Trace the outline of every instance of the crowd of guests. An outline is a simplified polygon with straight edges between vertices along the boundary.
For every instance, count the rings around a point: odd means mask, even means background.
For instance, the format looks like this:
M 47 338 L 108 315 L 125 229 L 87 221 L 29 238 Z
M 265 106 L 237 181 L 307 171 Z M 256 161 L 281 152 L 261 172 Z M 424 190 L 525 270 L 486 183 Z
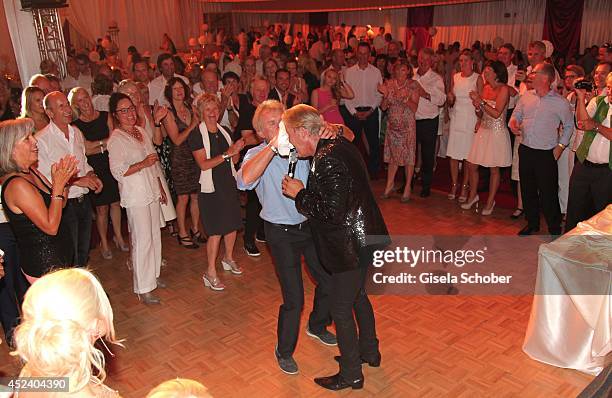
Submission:
M 357 290 L 347 293 L 319 262 L 312 237 L 306 219 L 327 214 L 326 207 L 313 207 L 297 194 L 300 187 L 281 180 L 288 161 L 278 155 L 279 122 L 285 121 L 293 144 L 309 156 L 315 155 L 314 138 L 295 133 L 300 128 L 334 139 L 341 135 L 362 151 L 370 181 L 379 177 L 386 167 L 386 183 L 381 199 L 389 199 L 399 190 L 401 203 L 410 203 L 415 181 L 421 180 L 420 198 L 430 197 L 437 156 L 450 158 L 449 200 L 456 200 L 462 209 L 476 208 L 484 217 L 493 213 L 498 189 L 505 173 L 515 180 L 516 209 L 512 218 L 526 217 L 527 224 L 518 235 L 529 235 L 539 231 L 541 209 L 551 235 L 561 235 L 564 216 L 566 232 L 612 203 L 612 158 L 609 102 L 612 97 L 612 46 L 599 47 L 592 74 L 581 65 L 552 62 L 543 41 L 530 42 L 525 57 L 508 42 L 497 49 L 476 43 L 463 51 L 459 43 L 407 52 L 383 29 L 358 38 L 353 28 L 327 28 L 291 38 L 277 25 L 261 33 L 242 31 L 234 38 L 220 31 L 213 40 L 182 58 L 167 35 L 153 66 L 149 57 L 131 46 L 125 68 L 110 43 L 106 43 L 103 57 L 84 53 L 68 58 L 66 77 L 60 81 L 47 61 L 22 91 L 19 106 L 5 93 L 0 96 L 3 120 L 0 124 L 0 178 L 3 210 L 0 214 L 0 247 L 5 253 L 5 275 L 0 300 L 5 337 L 21 353 L 26 327 L 26 316 L 13 336 L 19 318 L 18 309 L 30 284 L 24 305 L 44 283 L 72 271 L 71 278 L 86 278 L 98 289 L 95 278 L 83 270 L 49 272 L 64 267 L 88 265 L 94 215 L 102 258 L 113 259 L 113 248 L 130 253 L 128 265 L 133 274 L 133 290 L 145 304 L 160 304 L 156 289 L 168 287 L 160 274 L 163 265 L 161 229 L 167 226 L 181 247 L 191 251 L 205 245 L 207 264 L 202 283 L 215 292 L 226 288 L 217 270 L 219 256 L 222 269 L 237 276 L 244 272 L 233 256 L 238 231 L 243 230 L 243 246 L 249 257 L 261 255 L 257 243 L 268 242 L 280 279 L 283 301 L 279 314 L 279 343 L 275 353 L 283 372 L 298 373 L 293 357 L 303 299 L 302 277 L 295 264 L 303 254 L 318 286 L 308 334 L 331 346 L 339 342 L 326 328 L 330 319 L 346 321 L 346 308 L 336 314 L 326 295 L 363 292 L 363 275 L 356 273 L 350 284 Z M 89 345 L 102 336 L 115 343 L 109 300 L 97 293 L 100 328 Z M 88 355 L 99 375 L 78 374 L 77 386 L 94 392 L 104 377 L 100 353 Z M 327 124 L 296 124 L 294 114 L 322 118 Z M 352 341 L 343 338 L 342 356 L 360 357 Z M 298 160 L 296 174 L 305 184 L 309 171 L 309 161 Z M 381 363 L 374 331 L 368 359 L 371 364 Z M 480 209 L 479 179 L 488 178 L 488 194 Z M 129 239 L 123 234 L 121 207 L 126 210 Z M 338 359 L 357 381 L 361 376 L 348 362 Z M 369 318 L 370 302 L 360 296 L 359 303 Z M 33 360 L 27 374 L 38 374 Z M 337 378 L 322 384 L 344 385 Z M 296 246 L 289 253 L 284 247 L 289 241 Z M 406 171 L 397 179 L 400 166 Z

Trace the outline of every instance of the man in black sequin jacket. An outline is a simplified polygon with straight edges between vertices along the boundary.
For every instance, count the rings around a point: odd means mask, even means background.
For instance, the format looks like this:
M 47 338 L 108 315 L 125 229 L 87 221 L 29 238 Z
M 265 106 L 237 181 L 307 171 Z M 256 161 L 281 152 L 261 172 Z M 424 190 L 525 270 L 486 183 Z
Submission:
M 329 377 L 316 378 L 315 382 L 323 387 L 334 390 L 351 387 L 355 389 L 363 387 L 363 377 L 360 364 L 367 362 L 370 366 L 380 366 L 380 358 L 373 309 L 364 288 L 368 267 L 372 262 L 373 249 L 389 242 L 388 232 L 383 218 L 372 193 L 365 165 L 355 146 L 342 137 L 330 140 L 320 139 L 318 132 L 324 122 L 315 108 L 305 105 L 298 105 L 284 112 L 283 118 L 291 143 L 295 146 L 300 157 L 313 157 L 306 189 L 301 181 L 286 177 L 283 181 L 283 193 L 295 199 L 297 210 L 308 218 L 320 260 L 325 268 L 332 273 L 332 317 L 336 325 L 340 357 L 335 358 L 340 362 L 340 373 Z M 354 318 L 359 323 L 359 333 L 358 337 Z

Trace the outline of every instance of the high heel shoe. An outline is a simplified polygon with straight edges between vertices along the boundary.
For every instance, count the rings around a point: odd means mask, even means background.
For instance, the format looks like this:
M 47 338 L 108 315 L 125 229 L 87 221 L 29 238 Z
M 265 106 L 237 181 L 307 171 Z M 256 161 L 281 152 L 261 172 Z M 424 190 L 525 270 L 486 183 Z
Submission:
M 187 249 L 197 249 L 200 247 L 195 243 L 194 243 L 192 239 L 188 236 L 181 237 L 179 234 L 177 237 L 178 244 Z
M 517 219 L 519 218 L 523 215 L 524 211 L 522 208 L 518 208 L 512 213 L 513 214 L 509 217 L 513 219 Z
M 218 277 L 212 278 L 210 278 L 205 272 L 202 277 L 205 285 L 207 287 L 214 291 L 221 291 L 225 289 L 225 285 L 222 283 Z
M 116 247 L 117 248 L 121 250 L 123 252 L 129 252 L 129 245 L 125 244 L 125 242 L 120 245 L 116 237 L 113 237 L 113 241 Z
M 478 209 L 478 205 L 479 197 L 477 194 L 471 201 L 461 204 L 461 208 L 465 210 L 469 210 L 475 203 L 476 205 L 476 209 Z
M 192 230 L 190 230 L 191 237 L 193 242 L 199 244 L 204 244 L 207 242 L 207 238 L 203 236 L 199 230 L 195 232 Z
M 469 185 L 465 184 L 463 184 L 461 193 L 458 199 L 458 203 L 462 203 L 466 202 L 468 193 L 469 191 Z
M 385 190 L 383 194 L 379 197 L 382 199 L 389 199 L 392 195 L 395 189 L 395 187 L 394 185 L 391 189 L 387 190 Z
M 168 287 L 167 283 L 162 279 L 160 278 L 156 278 L 157 287 L 160 288 L 164 289 Z
M 113 258 L 112 251 L 110 250 L 105 250 L 102 248 L 102 244 L 100 243 L 101 256 L 106 260 L 110 260 Z
M 494 201 L 490 209 L 483 208 L 481 212 L 481 213 L 483 216 L 487 216 L 491 215 L 495 207 L 495 201 Z
M 402 195 L 400 199 L 401 204 L 402 203 L 406 203 L 410 202 L 411 197 L 411 193 L 408 193 L 408 195 Z
M 456 196 L 457 183 L 453 183 L 451 189 L 451 190 L 447 196 L 448 199 L 450 200 L 454 200 Z
M 221 262 L 222 266 L 225 271 L 229 271 L 233 274 L 238 275 L 242 275 L 243 271 L 236 263 L 236 262 L 232 260 L 222 259 Z
M 155 295 L 151 292 L 149 292 L 142 294 L 138 294 L 139 301 L 141 301 L 145 304 L 150 305 L 154 305 L 161 304 L 161 299 Z

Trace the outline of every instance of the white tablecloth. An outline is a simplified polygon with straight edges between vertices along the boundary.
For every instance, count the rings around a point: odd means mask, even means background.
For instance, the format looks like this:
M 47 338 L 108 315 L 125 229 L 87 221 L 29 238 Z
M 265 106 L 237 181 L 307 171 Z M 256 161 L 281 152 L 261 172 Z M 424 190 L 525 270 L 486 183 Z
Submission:
M 612 204 L 606 209 L 587 221 L 578 224 L 576 228 L 552 243 L 540 245 L 539 260 L 535 294 L 523 349 L 531 358 L 551 365 L 579 370 L 591 374 L 598 374 L 604 367 L 605 357 L 612 349 Z

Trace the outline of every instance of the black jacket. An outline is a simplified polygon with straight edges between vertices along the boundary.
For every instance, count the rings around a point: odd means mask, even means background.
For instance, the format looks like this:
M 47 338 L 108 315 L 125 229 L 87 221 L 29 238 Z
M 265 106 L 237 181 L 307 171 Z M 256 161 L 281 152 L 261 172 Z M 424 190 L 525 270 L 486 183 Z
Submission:
M 359 255 L 365 248 L 385 245 L 389 243 L 388 231 L 370 187 L 368 175 L 362 157 L 354 145 L 342 137 L 332 140 L 320 140 L 313 158 L 308 180 L 307 188 L 299 192 L 295 199 L 296 207 L 299 212 L 308 218 L 319 257 L 324 267 L 332 273 L 348 271 L 359 267 Z

